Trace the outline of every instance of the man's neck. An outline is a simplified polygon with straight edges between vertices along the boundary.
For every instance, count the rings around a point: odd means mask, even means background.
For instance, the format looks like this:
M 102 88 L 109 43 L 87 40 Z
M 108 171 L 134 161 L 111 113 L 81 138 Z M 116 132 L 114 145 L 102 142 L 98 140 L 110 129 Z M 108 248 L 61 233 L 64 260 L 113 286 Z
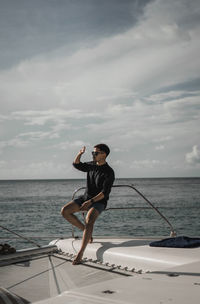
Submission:
M 101 166 L 106 164 L 106 161 L 100 161 L 95 163 L 99 166 Z

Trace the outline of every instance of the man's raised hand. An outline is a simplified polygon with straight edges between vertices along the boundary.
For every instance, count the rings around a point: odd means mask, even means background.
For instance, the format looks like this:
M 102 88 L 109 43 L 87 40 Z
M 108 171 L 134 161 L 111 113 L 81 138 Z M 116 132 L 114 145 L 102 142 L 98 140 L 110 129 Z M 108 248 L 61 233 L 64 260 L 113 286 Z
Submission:
M 80 149 L 79 154 L 81 154 L 81 155 L 85 153 L 86 147 L 84 145 L 81 150 Z

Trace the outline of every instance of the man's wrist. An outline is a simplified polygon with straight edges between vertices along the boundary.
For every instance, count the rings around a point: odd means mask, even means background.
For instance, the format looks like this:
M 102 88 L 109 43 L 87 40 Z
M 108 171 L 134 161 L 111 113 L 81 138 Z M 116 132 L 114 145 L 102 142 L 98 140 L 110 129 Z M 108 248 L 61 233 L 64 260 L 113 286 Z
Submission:
M 90 200 L 91 203 L 94 203 L 94 199 L 92 197 Z

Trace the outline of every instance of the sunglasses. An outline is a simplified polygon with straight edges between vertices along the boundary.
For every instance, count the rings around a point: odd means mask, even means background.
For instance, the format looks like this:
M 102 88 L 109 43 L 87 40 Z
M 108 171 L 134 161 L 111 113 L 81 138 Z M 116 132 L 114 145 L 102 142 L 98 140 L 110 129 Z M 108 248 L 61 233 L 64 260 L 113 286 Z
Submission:
M 103 154 L 105 152 L 98 152 L 92 151 L 92 155 L 95 156 L 97 156 L 99 154 Z

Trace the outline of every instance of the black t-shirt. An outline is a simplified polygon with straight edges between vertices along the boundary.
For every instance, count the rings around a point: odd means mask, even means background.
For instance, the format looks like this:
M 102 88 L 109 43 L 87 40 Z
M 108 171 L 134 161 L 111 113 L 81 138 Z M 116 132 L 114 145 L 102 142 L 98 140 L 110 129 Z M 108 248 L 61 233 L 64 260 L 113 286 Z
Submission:
M 87 172 L 87 181 L 86 190 L 84 194 L 85 201 L 95 196 L 101 192 L 103 192 L 104 196 L 104 200 L 97 201 L 106 205 L 109 198 L 109 196 L 115 177 L 115 175 L 113 169 L 106 163 L 103 165 L 99 166 L 94 162 L 85 162 L 83 163 L 81 162 L 78 164 L 73 163 L 73 166 L 77 169 L 84 172 Z

